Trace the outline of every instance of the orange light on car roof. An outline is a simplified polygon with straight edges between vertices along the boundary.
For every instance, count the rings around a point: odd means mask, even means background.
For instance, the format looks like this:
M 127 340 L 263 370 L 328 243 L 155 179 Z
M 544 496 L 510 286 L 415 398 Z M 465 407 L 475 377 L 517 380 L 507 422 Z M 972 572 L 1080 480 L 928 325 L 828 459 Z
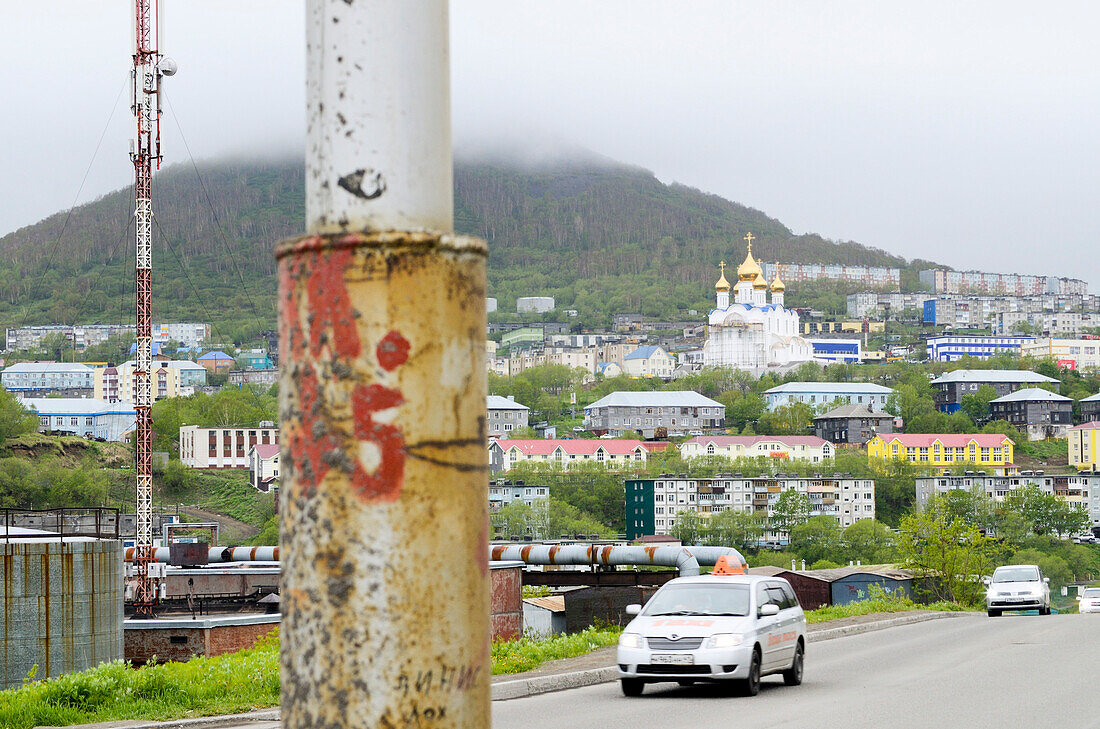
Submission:
M 742 575 L 746 574 L 744 567 L 740 562 L 731 565 L 727 557 L 724 555 L 717 560 L 711 575 Z

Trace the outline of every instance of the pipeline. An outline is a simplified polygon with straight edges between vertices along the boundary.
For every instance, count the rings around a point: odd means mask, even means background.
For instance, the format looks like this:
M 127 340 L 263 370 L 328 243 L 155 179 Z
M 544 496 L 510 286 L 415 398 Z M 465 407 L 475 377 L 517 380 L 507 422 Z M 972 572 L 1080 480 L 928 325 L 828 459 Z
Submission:
M 235 562 L 279 562 L 279 548 L 272 546 L 249 547 L 245 546 L 229 546 L 227 547 L 210 547 L 208 553 L 208 562 L 212 564 Z M 170 562 L 170 549 L 166 547 L 158 547 L 152 550 L 153 561 L 166 563 Z M 133 561 L 136 556 L 136 550 L 133 546 L 125 549 L 125 561 Z
M 491 547 L 490 558 L 495 561 L 516 560 L 531 565 L 647 565 L 677 567 L 681 576 L 699 576 L 701 565 L 713 566 L 722 555 L 738 563 L 744 568 L 748 568 L 745 559 L 736 549 L 723 547 L 628 546 L 570 545 L 553 545 L 532 544 L 528 545 L 499 545 Z

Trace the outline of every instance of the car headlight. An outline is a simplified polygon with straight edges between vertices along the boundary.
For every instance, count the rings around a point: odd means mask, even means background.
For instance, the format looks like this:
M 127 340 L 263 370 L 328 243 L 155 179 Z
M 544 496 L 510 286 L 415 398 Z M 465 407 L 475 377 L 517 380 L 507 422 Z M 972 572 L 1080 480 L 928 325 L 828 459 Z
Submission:
M 632 633 L 622 633 L 619 639 L 619 646 L 626 648 L 642 648 L 642 638 L 640 634 Z
M 707 644 L 706 648 L 728 648 L 737 646 L 741 644 L 744 637 L 740 634 L 718 634 L 711 637 Z

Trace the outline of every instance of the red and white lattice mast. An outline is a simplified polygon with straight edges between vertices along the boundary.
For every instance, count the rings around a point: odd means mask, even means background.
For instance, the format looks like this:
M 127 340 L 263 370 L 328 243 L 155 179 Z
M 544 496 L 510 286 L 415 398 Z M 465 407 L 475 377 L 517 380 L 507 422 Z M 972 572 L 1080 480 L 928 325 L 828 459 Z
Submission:
M 133 387 L 136 415 L 136 520 L 135 557 L 137 578 L 134 596 L 135 611 L 140 615 L 150 615 L 158 600 L 157 589 L 149 568 L 152 561 L 152 390 L 151 384 L 152 352 L 151 312 L 152 218 L 151 180 L 155 164 L 158 169 L 162 158 L 160 145 L 161 77 L 175 74 L 176 64 L 159 53 L 159 3 L 155 0 L 135 0 L 131 110 L 136 120 L 136 136 L 131 143 L 130 155 L 135 171 L 136 270 L 135 277 L 136 321 L 136 362 Z

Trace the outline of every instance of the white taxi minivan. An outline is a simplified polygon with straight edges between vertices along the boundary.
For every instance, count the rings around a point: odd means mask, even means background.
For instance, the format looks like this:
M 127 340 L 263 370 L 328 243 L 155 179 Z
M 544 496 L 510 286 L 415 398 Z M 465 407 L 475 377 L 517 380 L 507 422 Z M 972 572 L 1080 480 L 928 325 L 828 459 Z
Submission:
M 802 683 L 805 648 L 806 617 L 790 584 L 782 578 L 746 575 L 739 565 L 731 568 L 723 557 L 710 575 L 676 578 L 662 586 L 644 606 L 629 605 L 626 612 L 635 616 L 621 635 L 616 654 L 622 690 L 626 696 L 639 696 L 647 683 L 675 681 L 685 686 L 698 681 L 725 682 L 749 697 L 758 693 L 762 675 L 781 674 L 787 686 Z

